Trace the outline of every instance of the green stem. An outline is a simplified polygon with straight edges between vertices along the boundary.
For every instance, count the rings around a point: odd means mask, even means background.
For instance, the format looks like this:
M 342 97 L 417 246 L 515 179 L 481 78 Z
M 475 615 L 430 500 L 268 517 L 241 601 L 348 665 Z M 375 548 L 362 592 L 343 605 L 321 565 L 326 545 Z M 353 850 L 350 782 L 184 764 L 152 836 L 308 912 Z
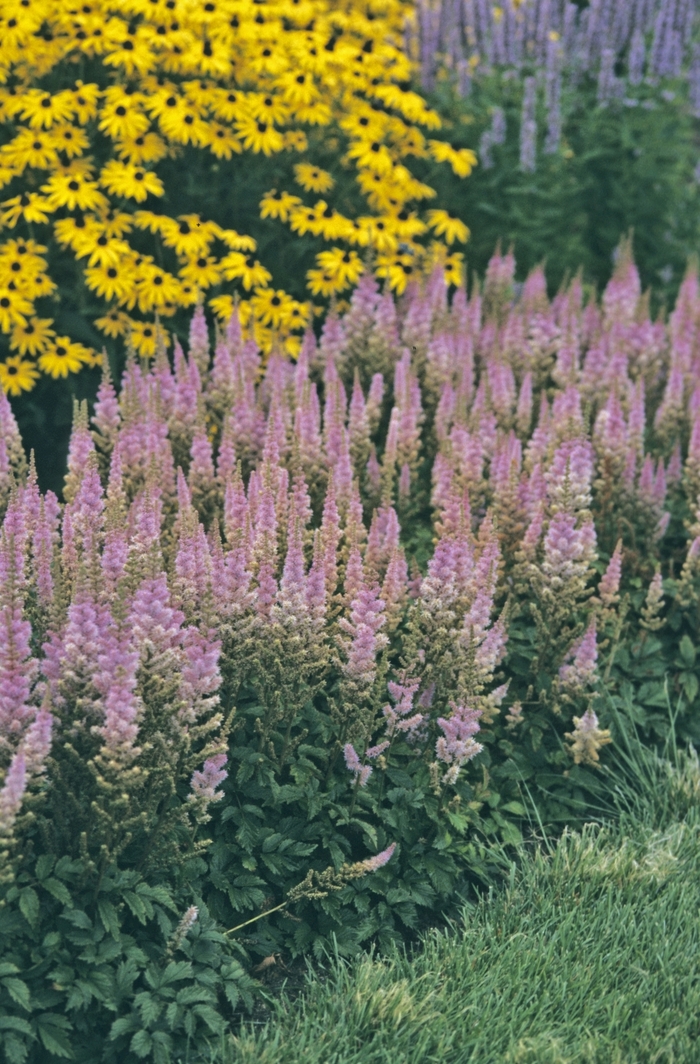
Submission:
M 288 905 L 289 901 L 284 901 L 283 903 L 256 916 L 224 932 L 226 935 L 231 934 L 248 926 L 267 916 L 284 908 Z

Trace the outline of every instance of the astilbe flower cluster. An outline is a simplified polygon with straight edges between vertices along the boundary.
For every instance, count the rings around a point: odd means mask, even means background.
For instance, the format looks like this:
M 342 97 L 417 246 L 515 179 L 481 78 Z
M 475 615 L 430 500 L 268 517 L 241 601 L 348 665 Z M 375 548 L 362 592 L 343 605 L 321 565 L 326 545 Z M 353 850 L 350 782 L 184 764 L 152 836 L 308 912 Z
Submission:
M 103 869 L 126 851 L 144 867 L 174 860 L 178 852 L 196 852 L 195 827 L 209 818 L 208 807 L 222 797 L 219 788 L 226 776 L 226 728 L 218 703 L 220 642 L 211 627 L 187 622 L 175 599 L 176 576 L 166 558 L 163 489 L 152 479 L 130 499 L 118 451 L 113 452 L 106 487 L 100 479 L 97 454 L 83 411 L 78 411 L 71 446 L 64 506 L 49 492 L 41 496 L 33 474 L 12 487 L 0 535 L 0 754 L 4 779 L 0 795 L 0 833 L 9 848 L 19 817 L 39 818 L 49 851 L 84 857 L 93 867 Z M 32 808 L 42 791 L 45 802 Z
M 600 652 L 619 631 L 627 577 L 649 587 L 646 624 L 653 629 L 664 606 L 661 577 L 670 509 L 689 513 L 682 549 L 684 602 L 698 599 L 698 459 L 700 290 L 690 269 L 668 323 L 650 321 L 633 260 L 624 253 L 600 303 L 584 300 L 578 279 L 549 302 L 541 269 L 533 272 L 514 299 L 512 256 L 495 256 L 481 291 L 449 293 L 441 270 L 394 302 L 370 278 L 358 287 L 346 315 L 329 315 L 319 337 L 308 331 L 295 363 L 275 352 L 265 361 L 234 315 L 209 352 L 200 314 L 195 315 L 188 356 L 176 344 L 172 365 L 162 348 L 150 367 L 129 356 L 118 393 L 106 370 L 91 422 L 79 408 L 71 443 L 64 506 L 19 470 L 9 493 L 0 546 L 0 720 L 4 779 L 0 799 L 5 836 L 20 814 L 23 796 L 41 789 L 74 796 L 53 808 L 54 832 L 107 846 L 158 849 L 147 837 L 166 804 L 179 830 L 207 818 L 226 773 L 225 713 L 256 691 L 257 709 L 246 717 L 255 738 L 239 770 L 237 787 L 255 772 L 285 773 L 299 750 L 304 772 L 334 779 L 364 799 L 395 760 L 424 764 L 428 783 L 440 794 L 474 758 L 497 758 L 493 738 L 508 735 L 509 750 L 527 735 L 530 705 L 549 705 L 559 717 L 596 695 Z M 591 761 L 607 737 L 590 711 L 560 725 L 578 761 Z M 130 816 L 147 791 L 152 804 L 138 843 Z M 5 406 L 0 421 L 8 455 L 17 431 Z M 360 335 L 382 358 L 376 373 L 353 339 Z M 184 773 L 190 790 L 182 802 L 174 797 Z

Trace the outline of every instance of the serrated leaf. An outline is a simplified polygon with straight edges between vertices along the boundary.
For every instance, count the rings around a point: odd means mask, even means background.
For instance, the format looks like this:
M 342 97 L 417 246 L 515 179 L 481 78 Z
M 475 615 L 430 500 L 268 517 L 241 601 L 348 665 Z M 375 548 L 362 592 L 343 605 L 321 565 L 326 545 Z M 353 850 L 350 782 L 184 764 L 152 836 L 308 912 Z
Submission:
M 117 939 L 119 935 L 120 926 L 117 912 L 114 904 L 105 898 L 99 898 L 97 905 L 99 915 L 105 930 Z
M 223 1018 L 209 1005 L 195 1005 L 193 1011 L 206 1025 L 212 1033 L 219 1034 L 223 1032 L 225 1025 Z
M 31 1010 L 31 997 L 29 988 L 24 981 L 14 976 L 7 976 L 2 979 L 2 984 L 14 1002 L 27 1011 Z
M 38 921 L 40 909 L 39 898 L 35 890 L 31 887 L 26 887 L 21 890 L 19 904 L 20 910 L 30 926 L 34 927 Z
M 0 962 L 0 977 L 3 977 L 7 975 L 13 975 L 19 973 L 19 968 L 15 964 L 8 962 Z
M 72 897 L 66 885 L 58 879 L 54 877 L 49 877 L 42 880 L 41 886 L 51 894 L 55 898 L 63 904 L 67 906 L 72 905 Z
M 152 1047 L 152 1039 L 150 1033 L 142 1029 L 135 1034 L 131 1041 L 130 1046 L 131 1051 L 135 1053 L 139 1058 L 144 1058 L 150 1054 Z
M 45 1049 L 52 1055 L 67 1059 L 73 1058 L 73 1054 L 67 1032 L 72 1028 L 69 1022 L 65 1017 L 52 1013 L 39 1014 L 36 1020 L 39 1036 Z
M 68 921 L 75 926 L 83 930 L 92 930 L 93 925 L 89 917 L 83 910 L 72 909 L 61 914 L 62 918 Z
M 138 1024 L 138 1018 L 134 1015 L 126 1017 L 122 1017 L 114 1021 L 111 1027 L 109 1036 L 110 1040 L 115 1040 L 119 1037 L 125 1034 L 131 1033 Z
M 43 854 L 38 858 L 36 866 L 36 875 L 39 880 L 45 879 L 52 872 L 55 862 L 55 857 L 48 854 Z
M 13 1030 L 26 1035 L 33 1037 L 33 1030 L 29 1022 L 19 1017 L 11 1016 L 0 1016 L 0 1031 L 5 1030 Z

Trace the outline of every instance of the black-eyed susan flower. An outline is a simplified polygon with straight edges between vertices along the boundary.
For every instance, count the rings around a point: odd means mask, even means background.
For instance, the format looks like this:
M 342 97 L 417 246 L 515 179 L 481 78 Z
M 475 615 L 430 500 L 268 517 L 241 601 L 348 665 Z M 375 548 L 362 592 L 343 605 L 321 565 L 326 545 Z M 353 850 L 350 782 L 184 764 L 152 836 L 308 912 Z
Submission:
M 33 309 L 32 303 L 20 292 L 8 285 L 0 286 L 0 329 L 7 334 L 17 325 L 25 325 L 28 317 L 32 315 Z
M 236 130 L 245 148 L 269 156 L 284 149 L 284 138 L 271 122 L 263 119 L 256 119 L 251 115 L 242 115 L 236 123 Z
M 48 222 L 49 216 L 53 209 L 49 204 L 46 198 L 34 192 L 24 192 L 19 195 L 13 197 L 0 204 L 0 226 L 4 228 L 14 228 L 21 221 L 38 224 L 44 224 Z
M 164 193 L 164 188 L 161 180 L 155 173 L 137 165 L 116 160 L 109 160 L 102 169 L 99 177 L 100 185 L 113 195 L 135 200 L 139 202 L 145 201 L 149 194 L 161 197 Z
M 215 258 L 211 256 L 200 255 L 187 261 L 178 272 L 178 276 L 184 281 L 198 287 L 203 290 L 212 287 L 219 283 L 221 276 L 220 269 Z
M 250 291 L 253 287 L 265 287 L 272 278 L 271 273 L 252 255 L 246 255 L 241 252 L 232 252 L 219 262 L 220 267 L 225 278 L 232 281 L 240 280 L 245 290 Z
M 322 269 L 309 269 L 307 273 L 308 286 L 313 295 L 325 298 L 329 298 L 345 289 L 349 285 L 337 275 Z
M 106 314 L 99 318 L 95 319 L 94 323 L 98 329 L 111 339 L 126 336 L 131 319 L 126 314 L 114 306 Z
M 95 210 L 108 205 L 106 198 L 100 191 L 97 185 L 78 164 L 81 160 L 75 160 L 67 167 L 63 167 L 53 173 L 40 189 L 45 195 L 48 209 L 52 211 L 64 206 L 71 211 L 80 210 Z
M 333 248 L 332 250 L 320 252 L 317 256 L 317 261 L 322 270 L 327 273 L 336 276 L 342 281 L 344 286 L 356 284 L 364 270 L 364 266 L 358 254 L 352 250 L 344 250 L 340 248 Z
M 132 267 L 129 263 L 119 263 L 111 265 L 90 267 L 86 269 L 84 275 L 87 286 L 99 296 L 108 301 L 115 299 L 121 300 L 133 291 L 134 284 Z
M 39 358 L 38 363 L 41 370 L 53 378 L 66 378 L 69 373 L 75 373 L 93 361 L 93 355 L 88 348 L 81 344 L 73 342 L 66 336 L 56 338 Z
M 270 326 L 275 329 L 279 329 L 286 325 L 294 302 L 284 291 L 271 289 L 257 288 L 250 301 L 255 317 L 266 326 Z
M 330 191 L 334 186 L 335 182 L 331 174 L 321 168 L 309 163 L 300 163 L 295 165 L 294 170 L 296 181 L 306 192 L 324 193 Z
M 31 391 L 40 374 L 35 363 L 24 359 L 20 356 L 8 356 L 0 365 L 0 384 L 6 393 L 16 397 L 24 391 Z
M 53 319 L 32 318 L 15 324 L 10 335 L 10 345 L 11 349 L 18 351 L 21 356 L 31 355 L 36 356 L 44 352 L 54 337 L 56 332 L 52 329 Z
M 450 246 L 456 240 L 462 243 L 467 243 L 470 233 L 468 227 L 460 219 L 443 209 L 432 209 L 427 212 L 428 224 L 438 236 L 443 236 Z
M 156 353 L 160 339 L 168 347 L 169 339 L 167 331 L 155 323 L 130 320 L 128 327 L 128 334 L 133 347 L 139 355 L 146 358 L 153 357 Z
M 285 192 L 279 192 L 275 189 L 265 194 L 260 202 L 260 214 L 261 218 L 273 218 L 285 222 L 289 219 L 290 213 L 293 209 L 301 205 L 300 198 L 289 193 Z
M 168 149 L 163 139 L 151 131 L 134 137 L 115 140 L 115 146 L 120 159 L 141 166 L 157 163 L 167 155 Z

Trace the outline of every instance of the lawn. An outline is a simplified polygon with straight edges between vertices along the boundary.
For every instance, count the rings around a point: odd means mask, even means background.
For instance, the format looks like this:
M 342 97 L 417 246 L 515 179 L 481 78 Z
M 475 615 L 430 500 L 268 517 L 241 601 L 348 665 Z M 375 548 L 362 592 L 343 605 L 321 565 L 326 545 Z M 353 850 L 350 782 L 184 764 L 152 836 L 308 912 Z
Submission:
M 213 1056 L 220 1064 L 399 1064 L 516 1062 L 520 1064 L 632 1064 L 700 1061 L 700 814 L 700 766 L 693 750 L 673 763 L 643 755 L 628 763 L 636 777 L 636 786 L 621 776 L 616 818 L 566 831 L 554 844 L 544 839 L 521 851 L 502 884 L 465 909 L 458 924 L 425 935 L 418 951 L 397 950 L 389 956 L 365 955 L 351 964 L 332 957 L 322 969 L 309 969 L 304 992 L 293 1002 L 283 994 L 272 1002 L 269 1021 L 249 1025 Z

